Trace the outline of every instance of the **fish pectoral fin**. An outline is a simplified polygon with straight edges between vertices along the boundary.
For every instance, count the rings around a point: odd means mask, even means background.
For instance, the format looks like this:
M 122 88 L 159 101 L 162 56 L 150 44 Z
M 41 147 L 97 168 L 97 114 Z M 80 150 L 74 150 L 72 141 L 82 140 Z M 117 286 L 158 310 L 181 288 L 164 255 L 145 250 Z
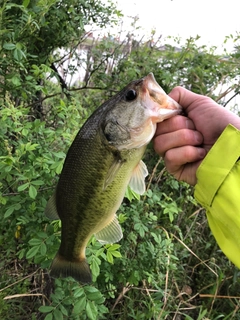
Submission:
M 116 215 L 114 215 L 114 217 L 112 221 L 105 227 L 101 230 L 95 234 L 96 239 L 102 244 L 107 244 L 114 243 L 120 241 L 123 236 L 121 227 L 119 223 Z
M 109 169 L 105 178 L 104 184 L 103 186 L 103 190 L 105 190 L 110 183 L 111 185 L 111 183 L 114 179 L 117 173 L 121 167 L 123 163 L 124 162 L 118 159 L 115 159 L 113 163 Z
M 54 220 L 58 220 L 60 219 L 58 215 L 56 204 L 56 190 L 54 193 L 49 200 L 48 199 L 47 205 L 45 209 L 45 214 L 49 219 Z
M 133 171 L 129 184 L 130 188 L 135 192 L 138 194 L 142 195 L 145 191 L 146 190 L 145 183 L 145 178 L 148 174 L 148 172 L 147 168 L 145 164 L 141 159 L 140 161 Z

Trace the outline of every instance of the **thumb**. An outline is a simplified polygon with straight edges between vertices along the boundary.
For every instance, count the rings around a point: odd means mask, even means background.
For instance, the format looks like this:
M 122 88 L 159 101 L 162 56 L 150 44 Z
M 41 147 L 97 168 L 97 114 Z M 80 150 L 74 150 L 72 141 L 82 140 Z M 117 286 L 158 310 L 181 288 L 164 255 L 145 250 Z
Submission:
M 200 95 L 190 91 L 180 86 L 176 86 L 169 94 L 169 96 L 180 104 L 186 112 L 189 111 L 188 109 L 191 105 L 195 107 L 199 106 L 206 98 L 206 97 Z

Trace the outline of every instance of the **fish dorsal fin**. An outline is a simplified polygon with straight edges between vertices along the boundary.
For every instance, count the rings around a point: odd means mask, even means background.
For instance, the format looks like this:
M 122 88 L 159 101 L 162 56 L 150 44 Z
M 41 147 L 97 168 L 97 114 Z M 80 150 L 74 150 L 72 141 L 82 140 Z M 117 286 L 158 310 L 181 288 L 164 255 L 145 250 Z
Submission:
M 109 244 L 114 243 L 120 241 L 120 240 L 122 237 L 123 236 L 121 227 L 119 223 L 116 215 L 114 215 L 114 217 L 112 221 L 105 227 L 101 230 L 95 234 L 96 239 L 102 244 Z
M 105 178 L 104 185 L 103 184 L 103 189 L 104 191 L 107 187 L 107 186 L 111 184 L 111 183 L 114 179 L 117 173 L 121 167 L 123 163 L 124 162 L 119 159 L 115 159 L 113 163 L 109 169 Z
M 56 220 L 60 219 L 58 215 L 56 204 L 56 190 L 48 201 L 47 204 L 47 205 L 45 209 L 45 214 L 48 218 L 52 220 Z
M 148 172 L 147 168 L 145 164 L 141 159 L 140 161 L 133 171 L 129 184 L 130 188 L 135 192 L 138 194 L 142 195 L 145 191 L 146 187 L 145 186 L 145 178 L 148 174 Z

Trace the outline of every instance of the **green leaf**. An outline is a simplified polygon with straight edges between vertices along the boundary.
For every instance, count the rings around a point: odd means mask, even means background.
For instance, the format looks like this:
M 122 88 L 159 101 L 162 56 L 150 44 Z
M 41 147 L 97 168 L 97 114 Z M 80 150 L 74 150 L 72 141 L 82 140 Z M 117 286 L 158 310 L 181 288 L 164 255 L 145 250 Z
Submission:
M 36 255 L 39 250 L 39 246 L 35 246 L 33 247 L 29 250 L 28 251 L 26 255 L 26 258 L 29 259 L 30 259 Z
M 84 296 L 82 297 L 81 298 L 81 299 L 74 304 L 73 313 L 73 314 L 77 314 L 78 315 L 85 309 L 86 303 L 86 297 Z
M 60 162 L 59 162 L 58 166 L 57 166 L 55 171 L 56 171 L 57 174 L 60 174 L 62 170 L 63 166 L 63 161 L 62 161 Z
M 11 82 L 16 86 L 20 86 L 21 85 L 21 81 L 19 77 L 15 75 L 15 77 L 14 75 L 11 79 Z
M 98 315 L 97 309 L 95 303 L 91 301 L 87 301 L 86 308 L 86 313 L 90 320 L 96 320 L 97 318 L 97 313 Z
M 8 218 L 14 211 L 14 207 L 12 205 L 10 208 L 7 208 L 9 209 L 5 212 L 4 217 L 4 218 Z
M 52 152 L 57 158 L 61 158 L 62 159 L 66 157 L 66 154 L 63 152 Z
M 18 256 L 20 260 L 23 259 L 24 255 L 25 257 L 25 251 L 27 250 L 23 249 L 18 252 Z
M 173 213 L 171 212 L 169 212 L 169 218 L 170 222 L 173 222 L 174 218 Z
M 140 200 L 140 195 L 135 192 L 128 186 L 125 192 L 125 196 L 130 202 L 134 199 Z
M 32 185 L 30 185 L 29 192 L 29 194 L 30 198 L 35 199 L 37 194 L 37 192 L 36 188 Z
M 77 288 L 74 292 L 74 297 L 77 298 L 81 297 L 84 293 L 84 292 L 83 288 Z
M 94 276 L 97 277 L 98 277 L 98 276 L 100 272 L 100 268 L 96 260 L 97 259 L 93 259 L 92 263 L 91 263 L 90 267 Z
M 55 309 L 53 313 L 54 317 L 55 320 L 62 320 L 63 319 L 63 315 L 61 311 L 59 309 Z
M 16 45 L 12 43 L 4 43 L 3 48 L 7 50 L 14 50 L 16 47 Z
M 68 316 L 68 312 L 66 308 L 61 304 L 60 303 L 60 307 L 59 305 L 61 311 L 63 315 Z
M 40 248 L 40 252 L 42 256 L 45 256 L 47 251 L 47 248 L 45 243 L 43 242 L 42 241 Z
M 29 182 L 26 183 L 21 185 L 20 185 L 17 190 L 19 191 L 17 192 L 20 192 L 24 190 L 29 187 Z
M 22 133 L 23 136 L 27 136 L 29 131 L 27 130 L 29 129 L 23 128 Z
M 13 212 L 19 210 L 21 208 L 21 204 L 20 203 L 16 203 L 12 205 L 7 209 L 7 210 L 4 215 L 4 218 L 8 218 Z
M 38 144 L 33 144 L 30 142 L 28 142 L 25 146 L 26 151 L 31 151 L 36 150 L 36 148 L 40 145 Z
M 43 185 L 44 183 L 44 181 L 40 180 L 34 180 L 36 181 L 31 181 L 31 184 L 36 185 Z
M 99 290 L 93 286 L 85 286 L 84 288 L 86 292 L 92 292 L 90 293 L 96 292 L 100 291 Z
M 55 309 L 54 308 L 53 306 L 40 306 L 38 310 L 43 313 L 44 313 L 50 312 Z
M 37 246 L 41 245 L 42 241 L 43 240 L 36 238 L 34 238 L 28 241 L 28 243 L 32 246 Z
M 117 244 L 113 244 L 109 246 L 111 247 L 108 248 L 108 251 L 115 251 L 121 247 L 121 245 Z
M 47 238 L 47 234 L 44 232 L 41 231 L 37 233 L 37 236 L 43 239 L 46 239 Z
M 26 58 L 25 54 L 24 53 L 21 49 L 15 48 L 13 56 L 14 56 L 15 60 L 20 61 L 24 58 Z
M 100 299 L 101 297 L 102 299 L 102 293 L 101 295 L 100 291 L 95 291 L 97 292 L 89 293 L 91 292 L 87 293 L 87 298 L 92 301 L 95 301 Z
M 114 257 L 121 258 L 122 256 L 120 252 L 118 251 L 111 251 L 111 253 Z
M 4 196 L 3 198 L 0 194 L 0 204 L 5 205 L 7 202 L 7 200 Z
M 101 292 L 96 288 L 92 286 L 85 286 L 85 291 L 87 298 L 87 299 L 92 300 L 100 300 L 98 299 L 102 298 L 102 296 Z
M 22 51 L 16 48 L 15 47 L 13 55 L 15 59 L 15 60 L 20 61 L 21 61 L 22 57 Z
M 112 264 L 113 264 L 113 257 L 111 253 L 112 252 L 107 251 L 107 261 Z
M 30 0 L 25 0 L 23 1 L 23 5 L 26 9 L 27 8 L 30 2 Z
M 46 315 L 44 319 L 45 320 L 52 320 L 53 319 L 53 315 L 54 314 L 50 313 Z

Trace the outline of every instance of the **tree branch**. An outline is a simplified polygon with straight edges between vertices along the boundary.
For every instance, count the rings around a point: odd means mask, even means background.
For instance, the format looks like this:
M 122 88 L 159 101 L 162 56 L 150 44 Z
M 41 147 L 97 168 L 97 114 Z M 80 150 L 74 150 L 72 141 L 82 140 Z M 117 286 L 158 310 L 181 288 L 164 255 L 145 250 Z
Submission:
M 227 100 L 227 101 L 224 105 L 225 108 L 227 104 L 234 98 L 239 94 L 240 94 L 240 91 L 237 91 L 232 97 Z
M 54 64 L 52 63 L 50 67 L 56 74 L 59 80 L 62 90 L 62 91 L 66 96 L 69 100 L 70 97 L 70 94 L 67 92 L 69 91 L 66 83 L 59 73 L 58 72 L 58 71 Z
M 119 91 L 107 88 L 108 87 L 91 87 L 83 86 L 85 87 L 72 88 L 68 90 L 69 98 L 70 96 L 70 92 L 72 91 L 89 90 L 103 90 L 101 91 L 108 90 L 110 92 L 116 93 L 119 92 Z M 61 92 L 59 92 L 49 95 L 46 96 L 40 100 L 38 101 L 41 103 L 46 100 L 48 99 L 62 94 L 62 90 Z M 28 107 L 31 107 L 35 105 L 35 103 L 31 103 L 33 104 L 29 104 Z

